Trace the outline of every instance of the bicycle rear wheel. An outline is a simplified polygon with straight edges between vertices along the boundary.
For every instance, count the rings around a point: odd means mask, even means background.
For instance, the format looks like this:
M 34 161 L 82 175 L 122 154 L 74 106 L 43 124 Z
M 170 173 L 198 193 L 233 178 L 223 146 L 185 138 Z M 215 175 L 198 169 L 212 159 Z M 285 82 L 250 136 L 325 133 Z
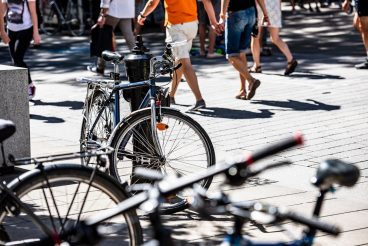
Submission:
M 40 22 L 40 28 L 41 32 L 47 35 L 53 35 L 61 30 L 62 25 L 59 14 L 58 13 L 57 8 L 55 1 L 51 0 L 40 0 L 38 4 L 39 4 L 40 15 L 42 19 Z
M 72 164 L 60 164 L 58 165 L 50 165 L 44 166 L 44 170 L 36 169 L 28 172 L 11 182 L 8 186 L 20 199 L 23 203 L 27 205 L 44 224 L 53 231 L 60 233 L 65 225 L 82 220 L 91 215 L 100 213 L 109 208 L 115 207 L 116 204 L 126 199 L 130 196 L 116 181 L 107 175 L 97 171 L 94 177 L 92 175 L 93 169 L 78 165 Z M 109 227 L 116 226 L 119 228 L 110 235 L 107 235 L 99 245 L 111 245 L 114 243 L 120 245 L 140 245 L 142 242 L 142 233 L 138 218 L 135 211 L 129 211 L 102 224 Z M 1 224 L 12 240 L 16 240 L 35 239 L 45 237 L 45 233 L 37 227 L 28 214 L 22 211 L 17 216 L 11 216 L 5 210 L 1 212 L 0 220 Z
M 131 184 L 149 182 L 141 179 L 135 175 L 134 168 L 139 166 L 158 170 L 165 174 L 183 176 L 198 172 L 205 169 L 215 164 L 215 152 L 211 141 L 204 129 L 195 121 L 186 115 L 176 110 L 166 108 L 162 108 L 159 116 L 160 120 L 157 126 L 158 140 L 164 156 L 160 156 L 158 151 L 153 144 L 151 130 L 151 109 L 143 109 L 135 112 L 126 118 L 119 126 L 111 141 L 111 145 L 115 150 L 110 162 L 110 173 L 120 181 L 126 180 Z M 173 213 L 185 209 L 189 204 L 182 202 L 187 195 L 184 191 L 173 198 L 174 202 L 165 204 L 162 208 L 162 213 Z M 211 185 L 212 177 L 204 180 L 200 183 L 205 189 Z
M 114 126 L 113 119 L 113 114 L 114 106 L 112 102 L 107 102 L 109 96 L 101 90 L 94 88 L 91 94 L 87 97 L 84 108 L 83 119 L 81 129 L 80 143 L 80 147 L 81 151 L 85 151 L 98 148 L 103 145 L 107 143 L 107 141 L 110 136 Z M 102 112 L 99 118 L 96 123 L 97 117 L 102 110 Z M 83 161 L 86 162 L 91 160 L 89 158 Z M 108 106 L 104 106 L 106 102 Z M 96 125 L 93 127 L 94 123 Z
M 85 32 L 84 16 L 82 0 L 69 0 L 67 6 L 67 8 L 65 14 L 65 22 L 72 36 L 80 36 Z

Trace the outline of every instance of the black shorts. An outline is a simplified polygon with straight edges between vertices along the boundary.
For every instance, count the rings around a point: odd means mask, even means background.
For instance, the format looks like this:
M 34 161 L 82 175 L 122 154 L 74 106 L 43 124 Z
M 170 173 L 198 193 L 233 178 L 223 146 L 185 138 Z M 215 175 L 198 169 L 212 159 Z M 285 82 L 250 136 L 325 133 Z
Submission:
M 368 0 L 355 0 L 355 4 L 356 12 L 357 12 L 359 17 L 364 16 L 368 16 Z

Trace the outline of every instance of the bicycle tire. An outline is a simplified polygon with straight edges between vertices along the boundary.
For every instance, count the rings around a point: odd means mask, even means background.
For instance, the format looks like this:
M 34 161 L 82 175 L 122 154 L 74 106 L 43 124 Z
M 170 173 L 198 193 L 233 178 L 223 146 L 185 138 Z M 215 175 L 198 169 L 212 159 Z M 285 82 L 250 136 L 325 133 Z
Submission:
M 66 218 L 67 223 L 72 223 L 78 220 L 79 215 L 81 220 L 90 215 L 101 213 L 101 209 L 106 209 L 117 206 L 115 205 L 131 196 L 115 179 L 104 173 L 97 171 L 93 179 L 91 177 L 93 169 L 84 166 L 73 164 L 54 164 L 52 165 L 45 165 L 43 171 L 37 168 L 26 173 L 11 182 L 8 186 L 21 200 L 22 202 L 27 204 L 40 219 L 49 227 L 60 232 L 62 221 Z M 139 245 L 143 242 L 142 231 L 136 212 L 133 210 L 126 212 L 122 215 L 115 218 L 103 225 L 119 224 L 126 227 L 103 239 L 99 245 L 109 245 L 114 241 L 120 244 L 134 245 Z M 32 221 L 28 214 L 21 211 L 18 216 L 11 216 L 3 209 L 0 218 L 1 222 L 11 239 L 22 240 L 29 239 L 30 235 L 34 239 L 45 237 L 45 232 L 39 229 Z M 55 203 L 51 200 L 52 196 L 56 199 Z M 48 201 L 50 208 L 49 210 L 46 205 Z M 74 199 L 73 194 L 78 193 Z M 55 213 L 58 208 L 59 214 Z M 84 199 L 85 194 L 89 195 Z M 91 190 L 87 190 L 89 186 Z
M 82 4 L 82 0 L 78 0 L 72 1 L 74 0 L 69 0 L 68 2 L 66 11 L 65 16 L 65 22 L 71 35 L 74 36 L 79 36 L 83 35 L 85 31 L 83 7 Z
M 166 174 L 176 173 L 182 176 L 199 171 L 215 164 L 215 152 L 211 141 L 208 135 L 205 131 L 198 123 L 188 116 L 176 110 L 162 107 L 158 118 L 161 118 L 161 123 L 165 124 L 168 128 L 162 131 L 158 131 L 158 136 L 161 147 L 165 156 L 160 158 L 155 149 L 148 139 L 153 136 L 149 133 L 145 134 L 143 129 L 150 128 L 151 111 L 149 108 L 136 111 L 127 117 L 116 127 L 109 145 L 115 149 L 114 153 L 110 157 L 110 173 L 120 181 L 125 180 L 131 185 L 140 182 L 144 182 L 134 176 L 134 169 L 135 165 L 143 165 L 136 160 L 146 160 L 144 167 L 153 168 L 161 171 Z M 162 213 L 169 214 L 180 211 L 188 207 L 188 203 L 184 203 L 179 200 L 178 202 L 161 207 Z M 200 184 L 207 189 L 211 185 L 212 178 L 204 179 Z M 186 196 L 183 192 L 177 196 Z
M 92 94 L 88 96 L 85 103 L 82 123 L 81 127 L 80 142 L 80 150 L 85 151 L 98 148 L 107 142 L 110 136 L 114 126 L 113 119 L 113 108 L 114 106 L 112 102 L 111 102 L 106 106 L 97 123 L 93 131 L 91 131 L 91 127 L 95 121 L 99 111 L 102 110 L 103 105 L 108 99 L 108 95 L 103 91 L 98 89 L 94 89 Z M 93 163 L 90 158 L 81 160 L 83 164 L 88 163 L 94 164 Z
M 62 25 L 60 17 L 57 12 L 53 1 L 45 0 L 40 0 L 39 3 L 40 16 L 42 17 L 42 20 L 40 24 L 40 28 L 41 32 L 45 34 L 50 36 L 56 34 L 56 33 L 61 31 Z

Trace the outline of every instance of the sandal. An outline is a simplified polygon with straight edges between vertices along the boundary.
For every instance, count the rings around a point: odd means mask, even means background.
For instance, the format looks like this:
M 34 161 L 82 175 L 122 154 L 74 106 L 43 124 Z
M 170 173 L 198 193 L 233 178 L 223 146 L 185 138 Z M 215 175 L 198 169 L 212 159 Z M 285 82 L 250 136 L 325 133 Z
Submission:
M 247 100 L 249 100 L 254 97 L 256 90 L 260 85 L 262 83 L 257 79 L 255 79 L 251 85 L 249 87 L 249 92 L 247 96 Z
M 290 63 L 289 61 L 285 70 L 284 75 L 287 75 L 285 76 L 289 75 L 294 72 L 296 67 L 297 67 L 298 63 L 294 58 Z
M 247 98 L 246 94 L 238 94 L 240 95 L 236 95 L 235 98 L 238 99 L 243 100 L 247 100 Z
M 250 68 L 249 71 L 251 73 L 262 73 L 262 67 L 260 66 L 254 66 Z

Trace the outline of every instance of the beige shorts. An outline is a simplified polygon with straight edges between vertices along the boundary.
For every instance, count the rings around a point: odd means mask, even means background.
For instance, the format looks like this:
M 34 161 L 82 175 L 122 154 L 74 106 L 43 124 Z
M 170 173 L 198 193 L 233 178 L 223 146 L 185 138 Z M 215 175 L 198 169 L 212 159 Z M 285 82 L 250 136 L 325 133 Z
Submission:
M 175 57 L 175 59 L 189 58 L 190 56 L 190 52 L 192 45 L 192 40 L 196 37 L 198 29 L 198 22 L 196 19 L 196 21 L 184 23 L 182 24 L 168 25 L 166 28 L 166 43 L 170 43 L 172 45 L 173 49 L 173 53 Z

